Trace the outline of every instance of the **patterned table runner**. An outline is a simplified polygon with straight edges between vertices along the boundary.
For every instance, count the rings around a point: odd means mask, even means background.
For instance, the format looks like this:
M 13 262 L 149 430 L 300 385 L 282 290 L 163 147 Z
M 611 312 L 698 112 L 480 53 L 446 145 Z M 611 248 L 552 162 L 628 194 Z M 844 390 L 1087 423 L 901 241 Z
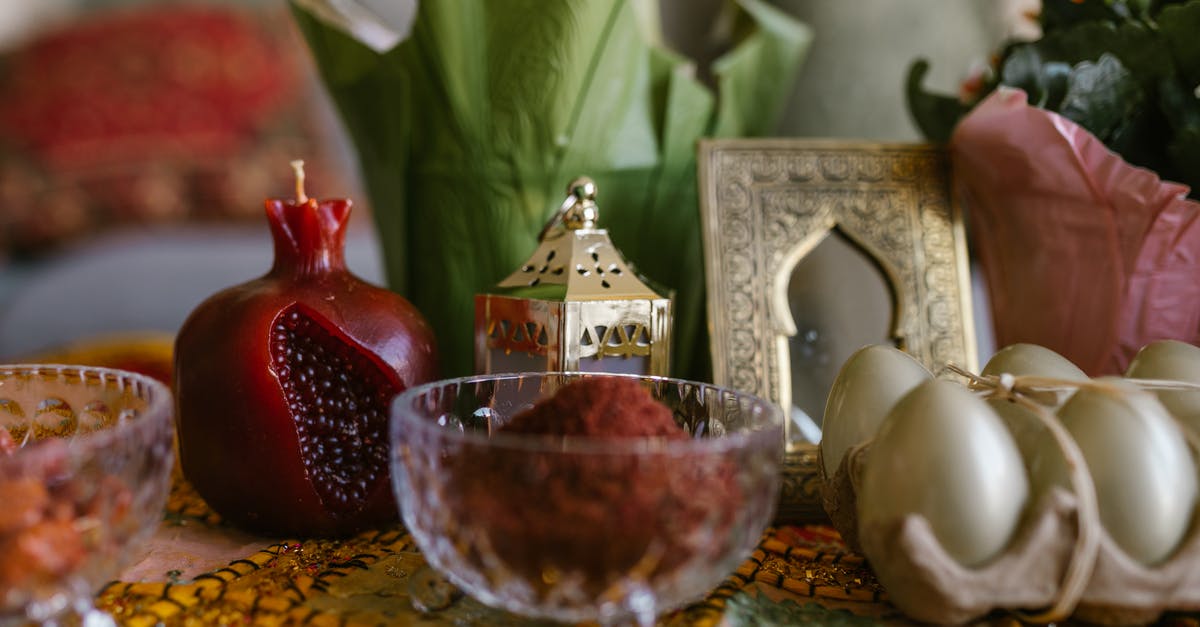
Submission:
M 248 535 L 226 526 L 177 473 L 162 526 L 150 543 L 148 556 L 132 566 L 98 595 L 97 606 L 113 615 L 120 624 L 138 627 L 160 624 L 355 625 L 403 624 L 416 625 L 536 625 L 533 621 L 487 607 L 461 593 L 428 567 L 410 535 L 400 525 L 369 531 L 345 540 L 270 539 Z M 702 602 L 661 617 L 660 625 L 789 625 L 793 624 L 870 625 L 895 622 L 902 618 L 886 602 L 884 593 L 861 558 L 849 552 L 833 529 L 823 526 L 768 528 L 755 554 Z

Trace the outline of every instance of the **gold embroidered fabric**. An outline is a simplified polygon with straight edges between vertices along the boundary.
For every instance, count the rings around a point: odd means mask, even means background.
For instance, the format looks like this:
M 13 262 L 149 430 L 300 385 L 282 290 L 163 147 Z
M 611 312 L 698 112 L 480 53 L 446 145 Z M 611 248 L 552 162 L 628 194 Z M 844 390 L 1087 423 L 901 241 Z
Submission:
M 120 624 L 129 626 L 242 624 L 265 625 L 370 625 L 393 624 L 448 625 L 525 625 L 538 623 L 487 607 L 465 596 L 428 567 L 411 537 L 399 524 L 341 540 L 263 539 L 261 548 L 204 572 L 188 576 L 152 554 L 136 567 L 143 577 L 112 582 L 97 595 L 97 606 L 113 615 Z M 834 622 L 897 618 L 861 557 L 848 552 L 834 531 L 824 526 L 769 528 L 755 554 L 703 601 L 660 618 L 663 626 L 716 625 L 729 615 L 791 621 L 825 615 Z M 238 532 L 224 525 L 177 473 L 160 534 L 169 538 L 178 527 L 217 546 Z M 203 540 L 192 552 L 204 553 Z M 151 553 L 165 543 L 151 542 Z M 146 564 L 159 566 L 147 573 Z

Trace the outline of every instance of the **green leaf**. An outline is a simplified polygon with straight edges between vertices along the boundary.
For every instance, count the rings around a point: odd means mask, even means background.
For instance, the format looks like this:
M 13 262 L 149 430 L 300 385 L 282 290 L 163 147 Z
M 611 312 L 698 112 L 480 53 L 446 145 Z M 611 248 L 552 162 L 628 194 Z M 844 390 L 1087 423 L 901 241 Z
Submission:
M 1176 4 L 1164 8 L 1158 17 L 1158 27 L 1183 80 L 1193 87 L 1200 85 L 1200 0 L 1193 0 L 1184 4 Z
M 1172 75 L 1175 69 L 1171 54 L 1164 42 L 1154 31 L 1139 22 L 1125 21 L 1117 25 L 1107 22 L 1087 22 L 1046 34 L 1042 39 L 1033 44 L 1044 61 L 1059 61 L 1074 65 L 1084 61 L 1098 61 L 1103 54 L 1113 54 L 1146 89 L 1152 89 L 1162 77 Z
M 1000 80 L 1002 84 L 1025 90 L 1030 105 L 1057 111 L 1067 90 L 1070 74 L 1070 66 L 1066 62 L 1043 60 L 1035 43 L 1018 43 L 1008 49 L 1000 68 Z
M 1000 82 L 1008 86 L 1019 88 L 1025 91 L 1029 102 L 1035 106 L 1042 106 L 1046 99 L 1046 94 L 1041 79 L 1042 60 L 1037 47 L 1031 44 L 1013 46 L 1005 58 L 1000 70 Z
M 1050 110 L 1059 111 L 1069 87 L 1072 70 L 1071 66 L 1062 62 L 1051 61 L 1044 64 L 1040 69 L 1040 79 L 1044 93 L 1044 97 L 1040 106 Z
M 1029 44 L 1019 44 L 1011 47 L 1001 66 L 1000 82 L 1005 85 L 1019 88 L 1025 91 L 1031 105 L 1053 110 L 1057 110 L 1067 90 L 1071 67 L 1066 63 L 1059 61 L 1043 61 L 1035 45 Z
M 713 63 L 713 73 L 716 78 L 719 103 L 716 120 L 710 135 L 717 137 L 769 134 L 775 130 L 805 52 L 813 39 L 811 30 L 778 9 L 760 0 L 736 0 L 754 26 L 751 34 Z
M 1150 0 L 1150 6 L 1149 11 L 1150 15 L 1156 17 L 1165 9 L 1169 7 L 1187 3 L 1193 0 Z
M 668 70 L 663 77 L 665 95 L 659 110 L 663 112 L 660 137 L 662 165 L 649 187 L 654 192 L 649 204 L 641 209 L 639 215 L 630 216 L 632 233 L 644 233 L 655 227 L 655 217 L 676 212 L 678 207 L 698 207 L 695 156 L 695 141 L 704 135 L 713 118 L 715 98 L 696 78 L 693 66 L 661 50 L 655 50 L 654 55 Z M 701 246 L 681 247 L 677 259 L 658 254 L 652 249 L 658 244 L 653 238 L 643 238 L 636 257 L 631 249 L 625 252 L 637 261 L 638 269 L 650 277 L 667 277 L 678 274 L 680 267 L 694 270 L 688 282 L 677 281 L 675 285 L 675 325 L 681 337 L 704 337 L 704 263 Z M 703 371 L 709 352 L 705 343 L 698 348 L 694 345 L 672 347 L 678 371 L 684 371 L 684 364 L 698 364 L 691 372 Z M 702 242 L 698 212 L 693 218 L 670 225 L 672 237 Z M 624 251 L 624 244 L 614 241 Z
M 923 85 L 924 79 L 929 69 L 929 62 L 924 59 L 919 59 L 910 66 L 906 84 L 906 94 L 909 111 L 919 129 L 929 141 L 947 143 L 957 123 L 970 107 L 961 103 L 957 99 L 948 96 L 933 94 L 924 90 Z
M 1099 20 L 1116 22 L 1121 16 L 1107 0 L 1043 0 L 1041 10 L 1041 20 L 1043 29 L 1047 32 L 1060 28 L 1072 26 L 1081 23 Z
M 1192 190 L 1192 196 L 1196 197 L 1196 192 L 1200 190 L 1200 128 L 1190 128 L 1176 134 L 1168 149 L 1168 153 L 1172 160 L 1176 174 L 1172 179 L 1190 186 Z
M 1105 142 L 1108 147 L 1119 154 L 1127 161 L 1157 171 L 1162 178 L 1176 178 L 1174 166 L 1163 148 L 1172 140 L 1173 132 L 1164 115 L 1157 108 L 1146 106 L 1139 106 L 1130 117 L 1116 127 Z
M 382 237 L 404 243 L 408 235 L 408 222 L 403 189 L 407 163 L 411 120 L 409 115 L 407 87 L 409 81 L 373 51 L 340 31 L 327 25 L 293 4 L 293 15 L 312 52 L 322 79 L 335 102 L 341 107 L 341 116 L 348 133 L 358 148 L 361 171 L 371 197 L 375 202 L 373 214 Z M 392 289 L 405 294 L 409 285 L 409 261 L 405 247 L 384 249 L 384 267 Z M 378 84 L 388 84 L 388 89 L 376 89 Z
M 1128 70 L 1113 55 L 1103 54 L 1098 62 L 1082 62 L 1075 66 L 1070 75 L 1066 94 L 1063 99 L 1061 113 L 1087 129 L 1103 140 L 1107 139 L 1117 127 L 1130 118 L 1141 103 L 1142 94 L 1136 82 Z
M 1162 113 L 1175 131 L 1181 132 L 1187 129 L 1200 129 L 1200 98 L 1196 95 L 1195 90 L 1181 86 L 1177 80 L 1165 79 L 1159 83 L 1159 103 Z
M 703 269 L 695 176 L 695 142 L 707 133 L 771 132 L 811 35 L 806 28 L 760 0 L 742 0 L 737 6 L 744 29 L 731 52 L 714 65 L 721 93 L 716 97 L 696 80 L 689 62 L 653 46 L 657 39 L 642 0 L 579 0 L 556 2 L 537 0 L 442 0 L 421 3 L 410 36 L 388 52 L 376 55 L 294 4 L 297 19 L 359 155 L 387 260 L 389 286 L 404 292 L 428 318 L 438 337 L 445 375 L 473 371 L 473 295 L 489 288 L 524 262 L 535 246 L 537 232 L 563 198 L 568 180 L 585 173 L 598 183 L 601 224 L 638 269 L 675 292 L 674 374 L 690 378 L 705 378 Z
M 1154 8 L 1154 0 L 1112 0 L 1115 9 L 1119 4 L 1123 7 L 1115 10 L 1124 16 L 1145 20 L 1150 18 Z
M 1200 128 L 1200 23 L 1200 0 L 1044 0 L 1042 9 L 1043 37 L 1035 42 L 1008 42 L 1001 55 L 998 82 L 1026 90 L 1031 105 L 1059 112 L 1080 123 L 1130 163 L 1155 170 L 1164 178 L 1183 181 L 1198 179 L 1193 141 Z M 946 120 L 956 117 L 952 101 L 918 97 L 923 67 L 915 66 L 909 80 L 910 110 L 929 136 L 948 133 Z M 1192 183 L 1192 196 L 1200 199 L 1200 187 Z

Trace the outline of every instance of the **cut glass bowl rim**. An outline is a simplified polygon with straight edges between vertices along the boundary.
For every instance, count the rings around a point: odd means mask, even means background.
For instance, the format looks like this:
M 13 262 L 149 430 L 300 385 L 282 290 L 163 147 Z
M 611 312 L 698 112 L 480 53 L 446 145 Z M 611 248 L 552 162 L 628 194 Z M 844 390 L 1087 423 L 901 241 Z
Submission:
M 100 383 L 109 380 L 136 387 L 141 386 L 147 388 L 146 392 L 136 394 L 146 400 L 146 406 L 141 409 L 137 419 L 117 422 L 111 426 L 86 433 L 73 434 L 69 437 L 55 437 L 39 439 L 20 447 L 7 456 L 0 455 L 0 475 L 11 469 L 16 469 L 40 462 L 57 460 L 61 453 L 61 448 L 66 447 L 75 455 L 88 451 L 105 450 L 118 441 L 131 437 L 136 433 L 153 429 L 164 420 L 171 422 L 173 398 L 166 384 L 147 375 L 121 369 L 84 365 L 19 363 L 15 364 L 0 364 L 0 383 L 12 376 L 31 376 L 52 375 L 59 378 L 76 379 L 76 383 L 63 381 L 67 385 L 75 385 L 91 376 Z M 0 387 L 0 397 L 5 395 Z
M 656 455 L 681 457 L 718 454 L 745 448 L 758 448 L 773 443 L 783 449 L 783 412 L 777 405 L 756 395 L 709 383 L 660 376 L 576 371 L 548 371 L 487 374 L 440 380 L 410 387 L 396 396 L 390 407 L 390 441 L 395 444 L 406 430 L 414 430 L 449 443 L 461 443 L 501 450 L 606 456 Z M 555 436 L 498 432 L 488 434 L 450 429 L 425 416 L 417 404 L 420 398 L 437 389 L 520 379 L 541 379 L 550 376 L 562 376 L 570 379 L 608 377 L 632 379 L 642 382 L 688 385 L 745 400 L 765 414 L 761 423 L 751 428 L 715 437 L 692 437 L 685 439 L 665 439 L 660 437 L 602 438 L 583 436 Z

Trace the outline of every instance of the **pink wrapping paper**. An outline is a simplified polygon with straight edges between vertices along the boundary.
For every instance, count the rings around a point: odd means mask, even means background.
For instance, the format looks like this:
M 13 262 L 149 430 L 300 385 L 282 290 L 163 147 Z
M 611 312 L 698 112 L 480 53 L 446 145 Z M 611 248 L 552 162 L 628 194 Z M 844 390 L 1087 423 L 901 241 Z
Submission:
M 950 142 L 955 179 L 969 218 L 973 245 L 987 280 L 998 347 L 1018 342 L 1037 343 L 1059 352 L 1091 375 L 1122 373 L 1138 349 L 1156 339 L 1176 339 L 1193 343 L 1200 339 L 1200 203 L 1185 199 L 1189 187 L 1159 179 L 1152 171 L 1130 165 L 1082 127 L 1057 114 L 1029 106 L 1024 91 L 1000 87 L 961 121 Z

